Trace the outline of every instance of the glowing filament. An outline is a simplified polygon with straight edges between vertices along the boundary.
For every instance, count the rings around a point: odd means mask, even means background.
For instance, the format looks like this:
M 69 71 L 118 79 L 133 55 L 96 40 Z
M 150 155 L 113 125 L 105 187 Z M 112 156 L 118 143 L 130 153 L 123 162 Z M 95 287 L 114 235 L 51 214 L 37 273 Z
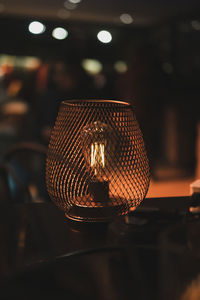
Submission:
M 102 143 L 98 143 L 96 142 L 91 144 L 91 166 L 94 170 L 94 174 L 97 176 L 101 176 L 102 175 L 101 172 L 102 170 L 105 166 L 105 145 Z

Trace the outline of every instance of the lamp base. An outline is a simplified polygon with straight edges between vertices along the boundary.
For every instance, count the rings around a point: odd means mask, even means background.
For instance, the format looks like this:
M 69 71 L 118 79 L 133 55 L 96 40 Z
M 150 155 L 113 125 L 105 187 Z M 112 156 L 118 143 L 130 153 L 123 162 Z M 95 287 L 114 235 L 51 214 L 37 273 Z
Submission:
M 98 203 L 92 202 L 89 204 L 81 204 L 80 202 L 76 203 L 73 204 L 65 213 L 66 217 L 74 221 L 85 222 L 91 223 L 94 222 L 110 222 L 113 218 L 119 216 L 124 215 L 129 212 L 128 211 L 127 203 L 122 199 L 109 199 L 109 201 L 108 202 L 103 204 L 99 202 Z

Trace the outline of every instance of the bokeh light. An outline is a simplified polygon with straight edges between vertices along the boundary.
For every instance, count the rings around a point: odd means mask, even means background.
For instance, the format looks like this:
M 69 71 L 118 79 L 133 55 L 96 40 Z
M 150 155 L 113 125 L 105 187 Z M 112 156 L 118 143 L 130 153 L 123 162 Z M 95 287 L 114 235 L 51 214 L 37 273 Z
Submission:
M 30 32 L 33 34 L 42 34 L 46 29 L 45 25 L 42 23 L 38 21 L 34 21 L 30 23 L 28 29 L 29 29 L 29 33 Z
M 72 10 L 76 9 L 77 5 L 77 3 L 75 3 L 69 2 L 68 0 L 64 2 L 64 7 L 67 9 Z
M 102 64 L 98 60 L 92 59 L 84 59 L 81 64 L 84 70 L 88 73 L 92 75 L 98 74 L 102 69 L 103 68 Z
M 114 67 L 115 71 L 119 73 L 123 73 L 127 72 L 128 68 L 127 64 L 125 63 L 127 62 L 121 61 L 116 61 L 114 65 Z
M 133 23 L 133 19 L 131 15 L 126 13 L 122 14 L 121 13 L 120 18 L 121 22 L 125 24 L 129 24 Z
M 105 30 L 101 30 L 103 31 L 100 31 L 97 35 L 98 40 L 103 43 L 110 43 L 112 39 L 112 36 L 110 32 Z
M 68 0 L 70 3 L 77 4 L 81 2 L 81 0 Z
M 66 38 L 67 38 L 68 34 L 68 31 L 65 29 L 61 27 L 59 27 L 55 28 L 52 32 L 52 35 L 55 39 L 62 40 Z
M 57 15 L 60 19 L 68 19 L 69 18 L 71 14 L 69 10 L 68 12 L 68 10 L 63 8 L 63 9 L 58 10 Z

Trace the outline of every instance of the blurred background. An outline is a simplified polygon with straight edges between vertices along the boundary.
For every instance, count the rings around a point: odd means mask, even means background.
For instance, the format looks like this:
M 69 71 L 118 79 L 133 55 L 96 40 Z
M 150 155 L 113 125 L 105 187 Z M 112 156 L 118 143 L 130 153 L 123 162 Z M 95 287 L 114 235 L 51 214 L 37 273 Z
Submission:
M 195 179 L 200 177 L 200 2 L 195 0 L 170 0 L 166 1 L 158 0 L 65 0 L 0 0 L 0 160 L 3 161 L 8 150 L 18 142 L 35 142 L 46 146 L 62 100 L 91 98 L 116 99 L 132 102 L 134 109 L 145 139 L 150 161 L 152 178 L 148 197 L 189 195 L 189 184 Z M 36 195 L 35 185 L 31 185 L 31 194 Z M 36 158 L 34 165 L 40 164 Z

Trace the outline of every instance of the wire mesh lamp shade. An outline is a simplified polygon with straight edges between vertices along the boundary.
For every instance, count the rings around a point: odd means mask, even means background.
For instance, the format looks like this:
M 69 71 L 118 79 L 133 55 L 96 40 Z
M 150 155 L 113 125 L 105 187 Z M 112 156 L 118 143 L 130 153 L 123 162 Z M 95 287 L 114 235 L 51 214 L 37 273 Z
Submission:
M 116 216 L 127 214 L 130 208 L 138 206 L 145 196 L 147 192 L 149 184 L 149 165 L 142 134 L 130 103 L 107 100 L 77 100 L 79 101 L 62 102 L 50 140 L 46 165 L 46 180 L 48 192 L 53 202 L 64 211 L 67 217 L 73 220 L 91 222 L 106 221 Z

